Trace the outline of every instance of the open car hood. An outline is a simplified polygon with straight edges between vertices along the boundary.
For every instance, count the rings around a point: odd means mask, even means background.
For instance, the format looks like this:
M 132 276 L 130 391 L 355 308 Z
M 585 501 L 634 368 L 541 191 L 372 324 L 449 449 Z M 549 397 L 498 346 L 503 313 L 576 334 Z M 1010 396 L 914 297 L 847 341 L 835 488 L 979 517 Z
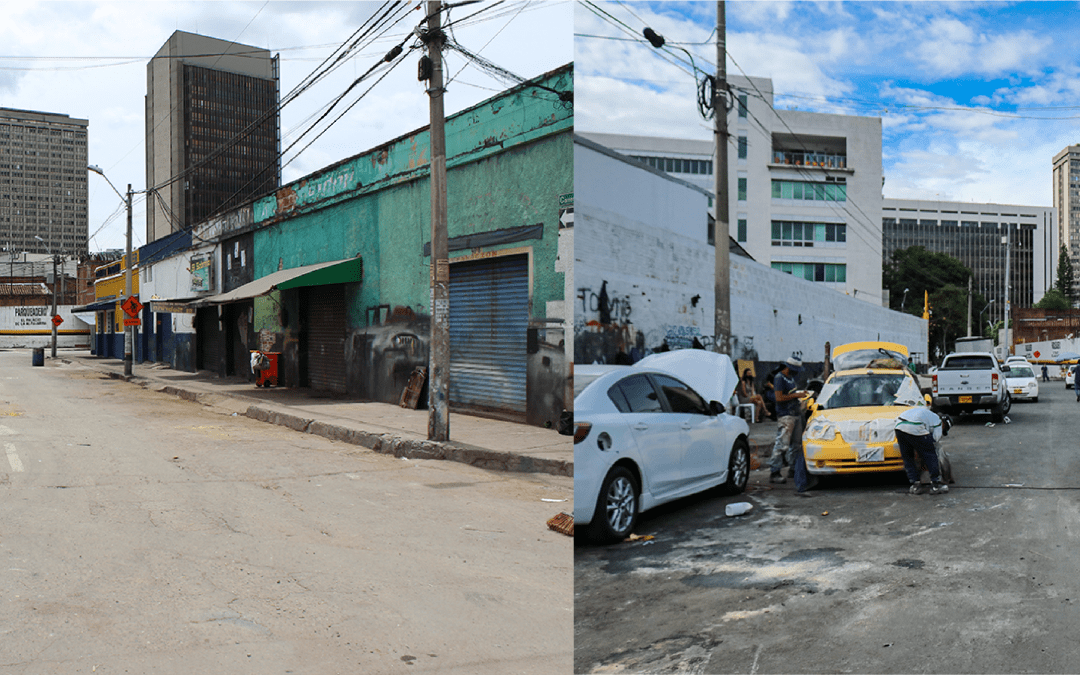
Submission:
M 738 375 L 729 356 L 699 349 L 682 349 L 649 355 L 636 363 L 635 367 L 653 368 L 670 373 L 689 385 L 708 401 L 717 401 L 727 406 L 738 382 Z

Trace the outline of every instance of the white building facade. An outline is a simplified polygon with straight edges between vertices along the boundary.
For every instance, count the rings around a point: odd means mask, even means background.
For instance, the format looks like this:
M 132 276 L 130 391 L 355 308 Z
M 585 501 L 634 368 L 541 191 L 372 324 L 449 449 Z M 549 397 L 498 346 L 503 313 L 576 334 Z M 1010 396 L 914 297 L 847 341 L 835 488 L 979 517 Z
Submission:
M 881 119 L 774 109 L 772 80 L 760 78 L 730 78 L 737 97 L 727 119 L 731 142 L 728 154 L 729 212 L 730 234 L 757 262 L 877 305 L 882 304 L 881 273 L 882 132 Z M 712 192 L 714 188 L 714 148 L 713 141 L 633 136 L 581 131 L 579 135 Z

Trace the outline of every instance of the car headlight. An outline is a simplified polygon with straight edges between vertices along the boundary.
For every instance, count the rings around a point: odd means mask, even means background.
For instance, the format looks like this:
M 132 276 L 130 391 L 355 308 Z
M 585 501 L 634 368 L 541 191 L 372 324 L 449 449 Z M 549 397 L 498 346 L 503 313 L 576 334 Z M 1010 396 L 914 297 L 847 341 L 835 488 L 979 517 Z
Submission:
M 830 441 L 834 439 L 836 434 L 836 427 L 832 422 L 824 418 L 815 418 L 810 420 L 809 424 L 804 432 L 804 438 L 811 440 L 825 440 Z

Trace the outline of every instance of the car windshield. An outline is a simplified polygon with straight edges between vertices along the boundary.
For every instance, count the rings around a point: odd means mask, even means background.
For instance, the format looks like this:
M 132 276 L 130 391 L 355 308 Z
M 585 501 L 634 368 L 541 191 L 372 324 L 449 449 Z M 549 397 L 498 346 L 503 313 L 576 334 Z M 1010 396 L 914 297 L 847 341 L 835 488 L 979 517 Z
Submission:
M 823 387 L 818 402 L 820 408 L 831 409 L 857 407 L 902 405 L 907 406 L 921 405 L 923 400 L 918 388 L 913 379 L 902 374 L 882 373 L 860 373 L 833 376 Z
M 833 357 L 833 367 L 835 371 L 852 370 L 852 369 L 872 367 L 901 370 L 907 366 L 907 359 L 900 353 L 875 348 L 873 349 L 861 349 L 842 353 Z
M 1019 378 L 1031 378 L 1036 377 L 1030 367 L 1025 365 L 1012 365 L 1008 374 L 1008 379 Z

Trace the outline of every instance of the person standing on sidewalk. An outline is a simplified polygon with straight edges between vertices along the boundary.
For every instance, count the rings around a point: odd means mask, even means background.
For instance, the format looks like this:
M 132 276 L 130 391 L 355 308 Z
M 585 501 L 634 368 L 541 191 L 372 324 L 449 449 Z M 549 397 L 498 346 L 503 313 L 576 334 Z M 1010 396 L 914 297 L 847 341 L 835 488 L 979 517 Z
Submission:
M 1074 368 L 1073 372 L 1074 384 L 1074 392 L 1077 393 L 1077 402 L 1080 403 L 1080 362 Z
M 948 487 L 942 480 L 937 453 L 936 443 L 942 436 L 943 428 L 941 418 L 924 405 L 907 409 L 898 416 L 895 428 L 895 434 L 904 466 L 910 485 L 909 492 L 913 495 L 923 494 L 926 490 L 921 483 L 921 471 L 914 460 L 917 453 L 930 475 L 931 482 L 930 494 L 934 495 L 948 492 Z
M 797 389 L 794 377 L 802 368 L 802 361 L 791 356 L 786 362 L 782 370 L 776 375 L 773 383 L 778 424 L 777 433 L 772 452 L 770 463 L 770 483 L 785 483 L 786 479 L 781 474 L 782 467 L 785 462 L 793 467 L 792 437 L 801 413 L 800 399 L 808 393 Z

